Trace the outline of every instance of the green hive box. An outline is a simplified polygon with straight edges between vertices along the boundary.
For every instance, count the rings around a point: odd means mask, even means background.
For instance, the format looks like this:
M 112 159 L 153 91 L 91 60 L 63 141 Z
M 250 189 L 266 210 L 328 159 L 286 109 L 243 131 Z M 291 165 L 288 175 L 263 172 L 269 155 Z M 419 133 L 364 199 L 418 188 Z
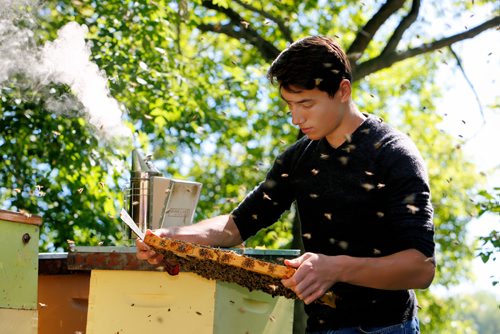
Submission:
M 2 239 L 0 243 L 0 333 L 36 333 L 37 325 L 37 293 L 38 271 L 38 248 L 40 217 L 31 215 L 26 215 L 12 211 L 0 210 L 0 235 Z
M 28 217 L 22 214 L 8 211 L 0 210 L 0 234 L 2 238 L 0 245 L 0 308 L 28 309 L 37 309 L 38 253 L 39 227 L 41 223 L 40 217 L 34 216 Z

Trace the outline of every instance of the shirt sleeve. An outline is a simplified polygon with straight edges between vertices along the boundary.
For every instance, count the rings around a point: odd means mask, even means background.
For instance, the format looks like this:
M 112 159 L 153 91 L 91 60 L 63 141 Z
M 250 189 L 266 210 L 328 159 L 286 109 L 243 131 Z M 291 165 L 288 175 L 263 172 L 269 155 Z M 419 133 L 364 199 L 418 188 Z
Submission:
M 245 240 L 256 233 L 261 229 L 269 226 L 276 222 L 285 211 L 289 209 L 294 199 L 293 191 L 290 180 L 291 169 L 293 165 L 293 158 L 296 145 L 294 145 L 281 154 L 275 161 L 272 167 L 267 174 L 265 180 L 252 190 L 231 214 L 239 230 L 242 239 Z
M 391 228 L 395 233 L 394 252 L 400 251 L 414 247 L 428 257 L 434 256 L 435 246 L 434 239 L 433 208 L 431 202 L 431 193 L 424 161 L 414 144 L 406 138 L 391 148 L 391 154 L 387 156 L 386 166 L 387 170 L 386 188 L 388 199 L 387 217 Z

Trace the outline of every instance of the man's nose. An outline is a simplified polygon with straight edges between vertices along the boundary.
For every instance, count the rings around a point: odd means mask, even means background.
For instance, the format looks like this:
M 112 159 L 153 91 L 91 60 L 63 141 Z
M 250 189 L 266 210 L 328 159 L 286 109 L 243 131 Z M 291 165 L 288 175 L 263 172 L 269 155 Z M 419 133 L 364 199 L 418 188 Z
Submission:
M 292 124 L 297 125 L 301 125 L 303 122 L 304 124 L 305 119 L 302 112 L 298 109 L 300 108 L 293 108 L 292 110 L 291 108 L 292 120 Z

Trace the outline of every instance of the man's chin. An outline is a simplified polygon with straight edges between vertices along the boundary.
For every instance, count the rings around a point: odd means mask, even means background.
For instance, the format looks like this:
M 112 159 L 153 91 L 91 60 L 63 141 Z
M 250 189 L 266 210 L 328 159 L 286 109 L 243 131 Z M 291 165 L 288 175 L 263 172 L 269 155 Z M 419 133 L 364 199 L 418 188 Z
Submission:
M 311 140 L 318 140 L 322 138 L 321 136 L 316 135 L 312 133 L 307 133 L 309 134 L 305 134 L 306 137 Z

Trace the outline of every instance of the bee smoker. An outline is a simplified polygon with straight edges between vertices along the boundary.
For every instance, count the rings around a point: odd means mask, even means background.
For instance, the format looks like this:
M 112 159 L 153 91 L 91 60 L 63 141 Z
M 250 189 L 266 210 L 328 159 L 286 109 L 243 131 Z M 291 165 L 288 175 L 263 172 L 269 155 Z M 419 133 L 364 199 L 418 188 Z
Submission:
M 131 172 L 130 187 L 126 193 L 129 204 L 128 212 L 141 231 L 145 232 L 148 229 L 156 229 L 164 227 L 186 225 L 191 224 L 193 220 L 195 211 L 200 195 L 202 184 L 197 182 L 173 179 L 166 178 L 157 170 L 149 158 L 144 159 L 138 151 L 134 150 L 132 153 L 132 167 Z M 132 237 L 133 232 L 129 230 L 129 237 Z

